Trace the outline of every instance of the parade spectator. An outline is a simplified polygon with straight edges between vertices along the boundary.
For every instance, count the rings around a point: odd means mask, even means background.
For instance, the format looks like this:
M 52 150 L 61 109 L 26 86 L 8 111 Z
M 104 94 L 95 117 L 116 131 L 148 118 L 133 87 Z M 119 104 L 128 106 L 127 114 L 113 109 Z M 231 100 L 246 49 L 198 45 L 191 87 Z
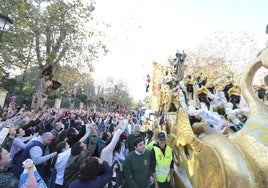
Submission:
M 14 157 L 16 153 L 17 153 L 24 150 L 27 144 L 25 143 L 24 142 L 23 136 L 25 135 L 25 131 L 21 128 L 17 128 L 19 129 L 16 129 L 16 137 L 15 137 L 12 145 L 11 147 L 10 156 L 12 161 Z
M 66 141 L 62 141 L 58 143 L 56 147 L 57 156 L 54 158 L 53 159 L 52 167 L 54 167 L 54 171 L 51 178 L 50 183 L 50 187 L 61 188 L 63 187 L 64 175 L 65 169 L 67 162 L 68 158 L 69 158 L 71 153 L 71 149 Z
M 107 142 L 111 137 L 111 133 L 107 131 L 108 132 L 102 132 L 100 138 L 98 145 L 98 153 L 101 154 L 103 148 L 106 147 Z
M 62 122 L 57 122 L 55 123 L 54 124 L 53 128 L 50 132 L 52 133 L 53 137 L 52 141 L 51 142 L 48 147 L 49 148 L 49 152 L 53 152 L 56 151 L 56 147 L 58 143 L 57 141 L 58 137 L 58 134 L 63 130 L 64 126 Z M 50 171 L 49 169 L 52 167 L 47 167 L 50 168 L 46 170 Z
M 111 133 L 113 133 L 117 124 L 117 120 L 116 117 L 110 116 L 109 120 L 108 121 L 108 126 L 109 124 L 108 131 Z
M 27 172 L 23 173 L 21 176 L 20 180 L 21 182 L 18 188 L 34 188 L 38 187 L 37 179 L 36 178 L 34 174 L 35 167 L 33 163 L 26 160 L 23 165 L 24 169 L 27 169 Z M 24 177 L 24 173 L 26 176 L 24 181 L 23 175 Z
M 108 162 L 108 163 L 114 170 L 114 180 L 116 177 L 116 169 L 118 174 L 117 177 L 120 178 L 120 162 L 115 160 L 115 153 L 121 150 L 121 142 L 120 137 L 127 127 L 127 124 L 123 124 L 123 120 L 119 120 L 119 124 L 118 125 L 115 129 L 114 135 L 110 138 L 107 141 L 105 145 L 106 145 L 102 150 L 100 159 L 101 158 L 104 161 Z M 120 180 L 117 185 L 118 186 L 122 184 L 122 181 Z M 109 182 L 108 188 L 112 186 L 112 182 Z M 118 155 L 117 155 L 118 157 L 120 156 Z
M 109 116 L 105 116 L 107 117 L 103 120 L 103 127 L 104 131 L 103 129 L 104 132 L 108 132 L 109 127 L 110 125 L 109 126 L 110 121 L 110 117 Z
M 113 151 L 113 162 L 112 166 L 113 170 L 113 175 L 111 180 L 109 183 L 108 188 L 119 188 L 123 186 L 123 179 L 122 164 L 125 159 L 126 155 L 125 157 L 124 152 L 125 148 L 121 147 L 124 145 L 122 145 L 121 136 L 125 133 L 122 133 L 119 140 L 118 141 Z
M 53 135 L 53 136 L 56 140 L 58 133 L 59 135 L 59 133 L 64 127 L 63 123 L 61 122 L 56 122 L 53 129 L 50 131 Z
M 50 143 L 53 138 L 53 137 L 52 133 L 48 132 L 45 132 L 43 135 L 36 138 L 31 141 L 26 147 L 19 158 L 16 164 L 13 165 L 12 171 L 15 176 L 19 178 L 23 170 L 22 164 L 23 162 L 24 161 L 29 158 L 33 160 L 34 165 L 36 166 L 37 170 L 44 180 L 44 166 L 46 162 L 57 154 L 56 152 L 51 153 L 46 155 L 45 151 L 45 147 Z
M 135 133 L 134 132 L 134 126 L 136 125 L 134 121 L 133 122 L 133 118 L 129 118 L 128 123 L 127 131 L 128 135 Z
M 67 188 L 72 181 L 77 178 L 77 173 L 79 169 L 79 167 L 82 162 L 86 157 L 90 156 L 90 151 L 89 153 L 86 146 L 87 145 L 82 142 L 76 142 L 71 148 L 71 154 L 68 159 L 65 167 L 64 176 L 63 187 L 66 188 Z
M 67 134 L 67 130 L 62 130 L 62 131 L 58 133 L 56 140 L 56 144 L 62 141 L 66 141 L 67 143 L 68 139 Z
M 10 162 L 10 154 L 4 148 L 0 147 L 0 187 L 3 188 L 8 187 L 13 188 L 11 187 L 16 188 L 18 184 L 18 180 L 13 174 L 6 169 L 6 165 Z
M 66 130 L 67 131 L 66 133 L 67 141 L 70 146 L 71 147 L 81 139 L 86 133 L 86 129 L 85 125 L 82 125 L 79 130 L 77 128 L 71 127 Z
M 16 111 L 15 104 L 17 103 L 14 102 L 10 102 L 8 108 L 8 117 L 11 117 L 15 115 Z
M 110 166 L 112 166 L 113 162 L 113 153 L 117 143 L 118 143 L 119 139 L 121 134 L 126 130 L 127 126 L 126 124 L 123 125 L 121 121 L 116 129 L 116 130 L 113 136 L 109 140 L 107 144 L 106 142 L 106 147 L 103 148 L 101 153 L 101 157 L 100 158 L 105 161 L 107 161 Z
M 133 142 L 135 149 L 135 150 L 130 153 L 128 155 L 123 163 L 123 172 L 127 188 L 146 188 L 154 182 L 150 166 L 150 151 L 146 150 L 143 138 L 139 137 L 133 141 Z
M 77 179 L 71 182 L 68 188 L 86 188 L 91 187 L 98 188 L 102 188 L 111 180 L 112 174 L 112 170 L 108 163 L 96 157 L 89 157 L 84 160 L 80 166 Z M 103 172 L 100 171 L 102 170 Z
M 100 141 L 101 143 L 101 138 L 99 136 L 97 132 L 97 128 L 95 123 L 90 123 L 89 126 L 90 131 L 87 137 L 84 142 L 86 145 L 89 152 L 92 152 L 89 154 L 97 157 L 101 156 L 100 155 L 98 148 Z M 83 140 L 84 139 L 80 140 L 83 141 Z
M 9 153 L 14 139 L 16 135 L 16 130 L 15 126 L 10 126 L 9 129 L 8 135 L 6 136 L 2 144 L 2 147 L 8 151 Z
M 142 137 L 141 133 L 140 132 L 140 127 L 139 125 L 135 125 L 133 131 L 134 133 L 129 135 L 127 141 L 127 145 L 128 153 L 132 152 L 135 148 L 133 144 L 133 141 L 137 138 Z
M 127 156 L 127 152 L 126 149 L 127 151 L 126 144 L 127 141 L 128 135 L 126 132 L 127 131 L 123 132 L 120 136 L 120 140 L 121 144 L 120 153 L 125 157 Z
M 36 168 L 31 159 L 27 159 L 23 162 L 23 166 L 24 170 L 21 176 L 20 177 L 20 182 L 18 188 L 33 188 L 42 187 L 46 187 L 46 185 L 44 181 L 41 177 L 39 173 L 36 170 Z
M 0 143 L 1 145 L 8 134 L 9 132 L 9 127 L 14 126 L 11 119 L 5 119 L 7 120 L 3 120 L 1 121 L 0 132 Z
M 44 117 L 43 113 L 42 111 L 38 112 L 37 113 L 33 111 L 34 112 L 31 112 L 30 116 L 26 123 L 22 125 L 21 126 L 22 129 L 26 130 L 30 130 L 34 128 L 36 132 L 40 132 L 40 135 L 43 131 L 44 130 L 40 127 L 42 127 L 41 125 L 43 121 Z M 32 132 L 31 132 L 28 134 L 32 134 Z M 37 126 L 40 125 L 39 127 Z
M 149 118 L 146 118 L 144 122 L 143 121 L 142 125 L 140 129 L 142 133 L 142 130 L 145 138 L 146 131 L 154 129 L 153 128 Z

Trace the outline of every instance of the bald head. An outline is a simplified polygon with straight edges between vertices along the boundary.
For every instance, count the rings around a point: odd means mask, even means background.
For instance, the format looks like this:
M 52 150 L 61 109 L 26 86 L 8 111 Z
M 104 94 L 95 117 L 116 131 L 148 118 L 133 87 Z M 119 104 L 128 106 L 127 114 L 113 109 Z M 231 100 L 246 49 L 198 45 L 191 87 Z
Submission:
M 139 125 L 135 125 L 133 131 L 135 136 L 138 136 L 140 133 L 140 129 Z
M 50 132 L 45 132 L 42 136 L 44 146 L 45 145 L 51 144 L 49 143 L 51 142 L 53 138 L 53 134 Z

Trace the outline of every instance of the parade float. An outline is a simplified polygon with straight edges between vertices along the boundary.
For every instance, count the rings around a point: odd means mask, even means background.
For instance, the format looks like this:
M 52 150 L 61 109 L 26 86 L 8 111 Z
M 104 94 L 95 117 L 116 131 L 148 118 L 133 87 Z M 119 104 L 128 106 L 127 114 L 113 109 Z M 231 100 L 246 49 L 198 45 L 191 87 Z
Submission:
M 263 102 L 258 99 L 253 88 L 253 78 L 259 68 L 268 68 L 268 43 L 265 49 L 261 51 L 253 61 L 248 66 L 243 73 L 240 80 L 241 93 L 247 102 L 250 108 L 250 113 L 246 122 L 242 129 L 237 132 L 228 135 L 212 134 L 207 135 L 201 138 L 197 137 L 194 133 L 189 120 L 189 116 L 184 108 L 181 107 L 177 87 L 170 87 L 170 84 L 162 85 L 164 79 L 176 76 L 176 74 L 170 75 L 170 66 L 166 67 L 155 62 L 153 64 L 153 73 L 151 97 L 151 107 L 155 112 L 155 132 L 164 127 L 159 127 L 159 119 L 164 116 L 168 127 L 169 143 L 172 148 L 174 153 L 175 169 L 175 177 L 176 187 L 195 188 L 228 188 L 265 188 L 268 184 L 268 108 Z M 268 77 L 264 79 L 266 84 L 268 84 Z M 165 79 L 165 83 L 170 82 Z

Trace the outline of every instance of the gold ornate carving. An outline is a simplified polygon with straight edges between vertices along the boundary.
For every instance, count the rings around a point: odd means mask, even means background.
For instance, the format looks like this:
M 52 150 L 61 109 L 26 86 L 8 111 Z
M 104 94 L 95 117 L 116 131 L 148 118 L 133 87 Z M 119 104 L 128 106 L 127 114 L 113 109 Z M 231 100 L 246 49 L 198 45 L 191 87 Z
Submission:
M 181 108 L 178 113 L 177 116 L 177 124 L 175 130 L 177 138 L 177 141 L 176 146 L 181 145 L 183 146 L 190 145 L 193 150 L 193 152 L 198 153 L 201 151 L 203 144 L 197 138 L 194 134 L 189 121 L 188 114 L 185 110 L 186 109 Z
M 187 113 L 184 109 L 180 108 L 179 112 L 175 113 L 165 113 L 171 132 L 169 136 L 169 143 L 172 148 L 174 153 L 175 169 L 176 174 L 175 177 L 176 187 L 187 187 L 208 188 L 210 187 L 233 188 L 241 187 L 246 188 L 265 188 L 268 184 L 268 132 L 268 107 L 261 101 L 257 97 L 253 88 L 253 78 L 259 68 L 263 67 L 268 69 L 268 49 L 267 47 L 259 53 L 256 59 L 251 62 L 242 75 L 240 84 L 241 92 L 249 105 L 250 109 L 250 114 L 248 119 L 243 128 L 238 132 L 228 137 L 214 134 L 208 135 L 200 139 L 196 137 L 189 122 L 189 118 Z M 164 68 L 157 65 L 155 75 L 156 76 L 154 84 L 159 84 L 161 79 L 160 76 L 164 74 Z M 153 92 L 154 97 L 157 98 L 158 103 L 157 109 L 161 110 L 161 103 L 163 99 L 159 89 L 155 89 Z M 174 100 L 171 97 L 172 103 L 180 103 Z
M 252 136 L 257 140 L 262 143 L 268 146 L 268 108 L 263 102 L 258 99 L 253 88 L 252 89 L 253 83 L 253 79 L 256 73 L 261 67 L 268 68 L 268 48 L 266 48 L 260 52 L 256 59 L 252 61 L 250 65 L 246 68 L 241 78 L 241 82 L 240 84 L 242 89 L 242 93 L 249 105 L 250 109 L 250 114 L 248 120 L 242 130 L 243 131 Z
M 214 187 L 219 187 L 223 188 L 232 187 L 236 188 L 237 187 L 249 188 L 256 187 L 255 178 L 247 161 L 237 148 L 230 140 L 230 139 L 224 136 L 214 135 L 209 135 L 201 139 L 201 140 L 196 137 L 193 132 L 190 125 L 187 112 L 182 108 L 178 113 L 172 115 L 168 114 L 169 118 L 168 117 L 171 129 L 171 133 L 169 138 L 170 144 L 174 152 L 174 159 L 176 166 L 176 183 L 178 187 L 189 187 L 188 183 L 193 187 L 203 188 Z

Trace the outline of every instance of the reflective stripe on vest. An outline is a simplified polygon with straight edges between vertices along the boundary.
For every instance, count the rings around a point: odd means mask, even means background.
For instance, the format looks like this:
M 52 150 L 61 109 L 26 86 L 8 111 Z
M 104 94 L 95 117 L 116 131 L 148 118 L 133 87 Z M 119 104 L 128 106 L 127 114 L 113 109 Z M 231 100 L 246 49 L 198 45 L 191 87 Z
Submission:
M 157 182 L 164 182 L 167 180 L 169 183 L 170 179 L 170 165 L 173 158 L 172 155 L 172 151 L 170 147 L 168 146 L 166 146 L 165 151 L 165 155 L 164 155 L 159 147 L 154 146 L 155 155 L 156 161 L 156 166 L 155 170 Z
M 145 142 L 146 142 L 145 146 L 146 144 L 146 149 L 150 150 L 154 147 L 155 141 L 153 139 L 149 141 L 151 142 L 148 143 L 148 139 L 147 138 Z
M 146 128 L 143 124 L 140 128 L 140 132 L 145 132 L 146 130 Z

